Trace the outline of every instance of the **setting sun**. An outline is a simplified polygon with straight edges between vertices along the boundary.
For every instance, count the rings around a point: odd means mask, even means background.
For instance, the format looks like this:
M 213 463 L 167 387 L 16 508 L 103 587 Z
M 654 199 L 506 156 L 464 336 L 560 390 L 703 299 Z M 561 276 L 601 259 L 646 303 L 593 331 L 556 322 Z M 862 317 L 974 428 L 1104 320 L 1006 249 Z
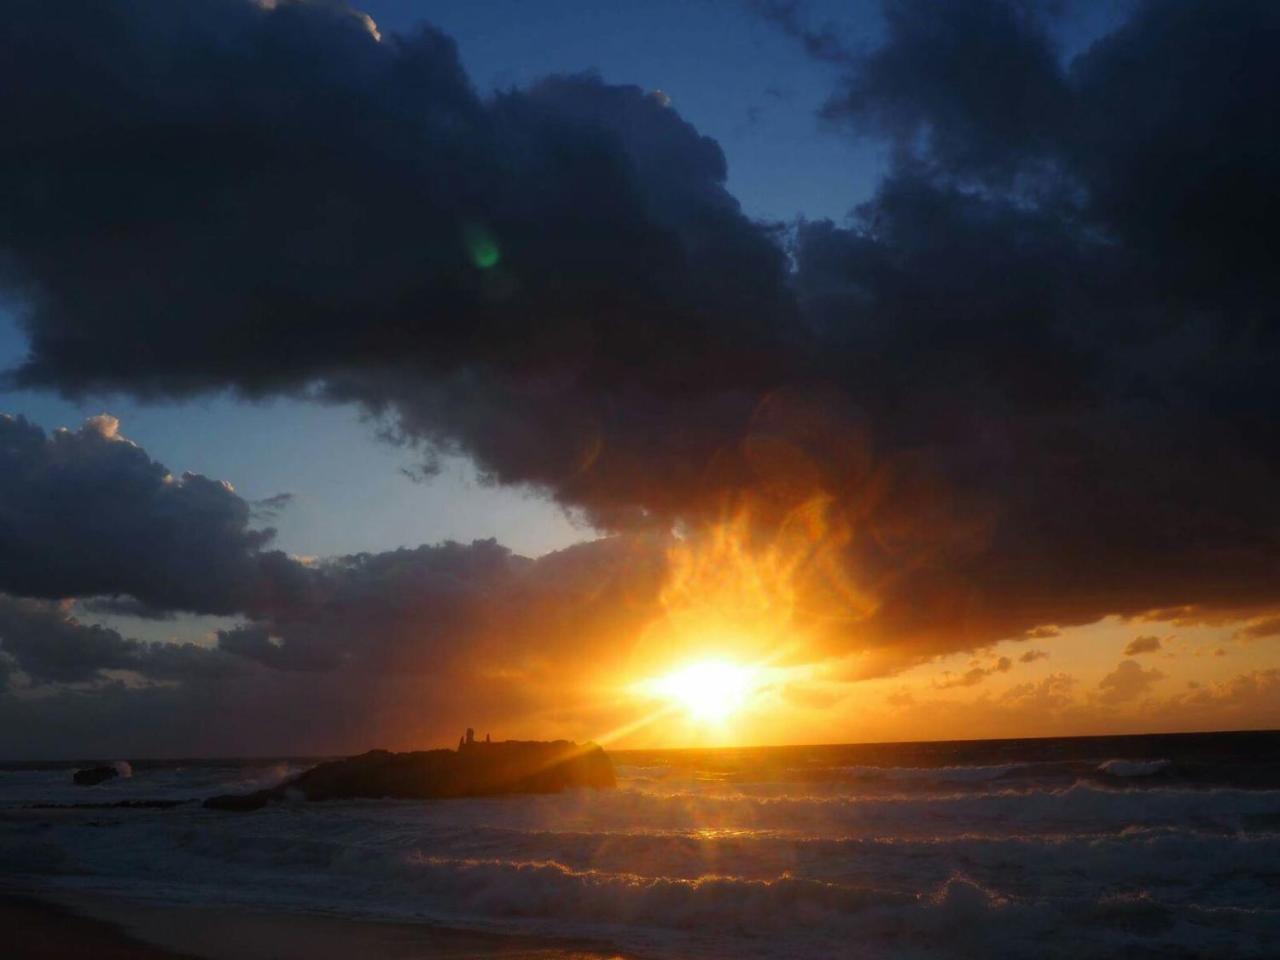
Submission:
M 666 699 L 683 710 L 693 719 L 706 722 L 722 722 L 742 707 L 755 687 L 757 670 L 749 667 L 718 659 L 701 661 L 678 669 L 644 684 L 645 691 L 652 695 Z

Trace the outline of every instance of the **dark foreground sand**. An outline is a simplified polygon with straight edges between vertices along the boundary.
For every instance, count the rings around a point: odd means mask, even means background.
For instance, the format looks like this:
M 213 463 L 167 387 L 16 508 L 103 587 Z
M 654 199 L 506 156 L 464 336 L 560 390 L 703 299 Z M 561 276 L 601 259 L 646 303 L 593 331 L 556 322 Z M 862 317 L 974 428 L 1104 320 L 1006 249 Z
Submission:
M 536 940 L 439 928 L 417 923 L 387 923 L 236 908 L 158 905 L 111 897 L 58 895 L 48 897 L 0 891 L 0 952 L 6 960 L 48 960 L 90 958 L 97 960 L 355 960 L 466 960 L 488 958 L 507 960 L 604 960 L 621 957 L 601 944 Z

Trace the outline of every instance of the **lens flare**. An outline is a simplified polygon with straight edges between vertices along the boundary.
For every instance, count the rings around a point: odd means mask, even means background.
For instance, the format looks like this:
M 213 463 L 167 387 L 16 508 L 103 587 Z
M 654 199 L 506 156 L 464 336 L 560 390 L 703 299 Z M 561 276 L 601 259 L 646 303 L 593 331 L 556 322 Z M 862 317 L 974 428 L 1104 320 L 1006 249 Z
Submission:
M 490 231 L 478 224 L 468 224 L 464 230 L 464 240 L 468 255 L 473 265 L 482 270 L 487 270 L 496 266 L 501 258 L 500 248 Z

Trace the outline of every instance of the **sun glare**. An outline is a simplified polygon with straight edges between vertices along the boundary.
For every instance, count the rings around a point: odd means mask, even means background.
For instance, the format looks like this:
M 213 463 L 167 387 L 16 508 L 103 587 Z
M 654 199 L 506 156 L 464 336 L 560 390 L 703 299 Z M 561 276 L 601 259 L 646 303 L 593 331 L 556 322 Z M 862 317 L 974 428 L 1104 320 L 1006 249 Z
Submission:
M 849 627 L 874 609 L 855 584 L 836 572 L 842 569 L 843 548 L 851 536 L 849 523 L 825 494 L 786 489 L 761 502 L 749 494 L 725 502 L 719 519 L 680 528 L 668 546 L 666 578 L 659 595 L 661 611 L 643 626 L 620 673 L 629 679 L 620 689 L 639 702 L 635 718 L 603 735 L 605 742 L 719 745 L 781 735 L 769 719 L 790 708 L 778 694 L 813 671 L 802 667 L 821 659 L 824 635 L 835 631 L 846 637 Z
M 755 669 L 723 660 L 705 660 L 681 668 L 649 682 L 646 686 L 649 693 L 667 700 L 684 711 L 695 720 L 714 723 L 722 722 L 741 709 L 754 689 L 756 678 Z

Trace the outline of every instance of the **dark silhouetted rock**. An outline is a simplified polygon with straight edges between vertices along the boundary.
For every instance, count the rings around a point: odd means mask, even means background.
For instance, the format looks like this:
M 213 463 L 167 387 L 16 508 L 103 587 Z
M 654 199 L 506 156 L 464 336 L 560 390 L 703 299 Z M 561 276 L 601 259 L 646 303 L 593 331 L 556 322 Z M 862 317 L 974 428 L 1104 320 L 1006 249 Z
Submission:
M 266 805 L 270 800 L 276 798 L 276 790 L 261 790 L 250 794 L 229 794 L 212 797 L 205 800 L 203 804 L 205 808 L 238 812 L 246 812 L 259 809 Z
M 245 795 L 229 795 L 210 798 L 204 805 L 212 809 L 248 811 L 292 793 L 310 800 L 369 798 L 427 799 L 519 794 L 555 793 L 571 787 L 610 788 L 617 786 L 610 759 L 596 744 L 579 745 L 571 742 L 506 741 L 494 743 L 469 742 L 457 751 L 443 750 L 396 753 L 378 749 L 352 758 L 323 763 L 272 789 Z
M 76 771 L 73 776 L 73 782 L 78 785 L 92 786 L 117 777 L 121 774 L 114 766 L 100 766 Z

